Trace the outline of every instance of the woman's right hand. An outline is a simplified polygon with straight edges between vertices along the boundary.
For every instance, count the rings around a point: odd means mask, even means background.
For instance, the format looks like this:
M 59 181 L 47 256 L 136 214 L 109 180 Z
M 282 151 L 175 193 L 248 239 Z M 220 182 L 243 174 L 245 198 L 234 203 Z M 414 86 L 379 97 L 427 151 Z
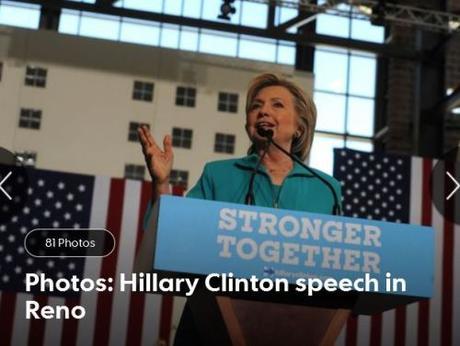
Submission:
M 165 135 L 163 142 L 163 150 L 157 145 L 149 130 L 146 126 L 142 126 L 138 129 L 138 133 L 146 163 L 154 184 L 158 186 L 168 186 L 173 163 L 172 139 L 170 135 Z

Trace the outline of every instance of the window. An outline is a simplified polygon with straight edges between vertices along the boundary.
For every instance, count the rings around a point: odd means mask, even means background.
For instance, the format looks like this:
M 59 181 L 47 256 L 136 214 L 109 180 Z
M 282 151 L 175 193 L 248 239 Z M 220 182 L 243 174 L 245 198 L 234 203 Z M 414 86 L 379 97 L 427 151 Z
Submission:
M 36 129 L 40 129 L 42 112 L 41 110 L 29 109 L 21 109 L 20 113 L 19 126 L 20 127 L 25 128 Z
M 137 142 L 138 140 L 138 136 L 137 129 L 141 126 L 145 126 L 150 129 L 150 125 L 146 123 L 132 122 L 130 122 L 129 125 L 128 137 L 128 141 L 132 141 Z
M 124 174 L 125 178 L 130 179 L 140 180 L 144 180 L 145 174 L 145 166 L 143 165 L 130 164 L 126 164 L 125 166 L 125 170 Z
M 193 130 L 189 129 L 175 128 L 173 128 L 172 135 L 172 143 L 174 147 L 179 147 L 186 148 L 190 149 L 191 147 L 192 142 Z
M 340 147 L 350 147 L 356 142 L 366 144 L 361 148 L 372 148 L 372 137 L 374 133 L 374 119 L 376 72 L 376 60 L 374 56 L 368 54 L 339 49 L 316 48 L 315 53 L 315 76 L 314 97 L 318 112 L 316 132 L 309 163 L 314 167 L 332 174 L 333 162 L 333 148 Z
M 128 42 L 152 46 L 157 46 L 227 56 L 245 58 L 293 65 L 295 61 L 295 46 L 292 42 L 242 35 L 232 32 L 224 32 L 164 23 L 154 23 L 144 20 L 63 9 L 61 14 L 58 32 Z M 212 21 L 221 21 L 217 18 L 223 0 L 192 0 L 162 1 L 119 0 L 114 2 L 114 6 L 134 10 L 138 10 Z M 233 5 L 236 9 L 236 13 L 227 24 L 242 25 L 263 29 L 267 28 L 267 21 L 269 14 L 269 5 L 236 0 Z M 297 16 L 298 10 L 294 4 L 294 9 L 276 5 L 275 16 L 275 26 Z M 81 2 L 94 3 L 96 0 L 73 0 Z M 290 28 L 289 33 L 295 33 L 297 28 Z
M 180 186 L 184 188 L 186 191 L 188 184 L 189 171 L 178 170 L 174 170 L 174 168 L 171 172 L 170 177 L 170 183 L 174 186 Z
M 31 86 L 40 87 L 44 88 L 46 86 L 47 70 L 43 68 L 32 66 L 27 66 L 26 71 L 25 81 L 25 85 Z
M 19 161 L 24 165 L 28 166 L 32 166 L 32 167 L 36 166 L 37 154 L 36 152 L 26 151 L 22 151 L 24 152 L 16 152 L 15 154 L 18 160 Z
M 20 3 L 11 1 L 1 1 L 0 10 L 0 24 L 3 25 L 15 26 L 33 29 L 37 29 L 39 25 L 40 13 L 40 5 Z
M 237 113 L 238 109 L 238 94 L 234 94 L 230 93 L 221 92 L 219 93 L 218 106 L 218 111 L 224 112 L 228 112 Z
M 195 107 L 196 93 L 196 88 L 178 86 L 176 92 L 176 100 L 175 104 L 179 106 L 194 107 Z
M 235 141 L 235 135 L 228 134 L 216 133 L 215 138 L 214 151 L 218 153 L 225 153 L 232 154 L 234 153 Z
M 153 100 L 153 96 L 154 84 L 149 82 L 134 81 L 133 95 L 133 99 L 151 102 Z
M 315 135 L 309 162 L 311 166 L 325 171 L 329 173 L 333 173 L 333 149 L 338 147 L 357 148 L 368 151 L 373 149 L 372 138 L 374 134 L 374 116 L 377 67 L 376 55 L 340 48 L 316 46 L 314 60 L 314 97 L 318 112 L 318 117 Z M 373 26 L 369 21 L 355 18 L 352 16 L 354 9 L 347 5 L 342 4 L 338 5 L 342 10 L 350 12 L 350 17 L 345 16 L 341 17 L 332 15 L 326 13 L 318 15 L 316 23 L 316 32 L 320 34 L 379 43 L 384 43 L 385 31 L 383 27 Z M 318 4 L 325 4 L 326 0 L 318 0 Z

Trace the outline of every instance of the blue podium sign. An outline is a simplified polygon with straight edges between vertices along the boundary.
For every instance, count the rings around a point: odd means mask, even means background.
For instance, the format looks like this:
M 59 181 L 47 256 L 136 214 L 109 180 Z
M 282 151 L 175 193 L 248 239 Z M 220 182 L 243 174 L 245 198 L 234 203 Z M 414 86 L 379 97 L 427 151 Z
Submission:
M 427 227 L 286 210 L 169 196 L 162 196 L 159 205 L 153 265 L 154 270 L 178 272 L 207 275 L 211 273 L 233 273 L 235 277 L 248 278 L 254 275 L 259 278 L 284 278 L 294 285 L 298 279 L 318 278 L 324 280 L 331 278 L 338 280 L 349 279 L 353 281 L 365 277 L 378 280 L 378 293 L 388 293 L 388 284 L 394 279 L 403 279 L 406 285 L 405 291 L 399 290 L 390 293 L 407 296 L 431 297 L 433 289 L 434 252 L 434 233 L 432 228 Z

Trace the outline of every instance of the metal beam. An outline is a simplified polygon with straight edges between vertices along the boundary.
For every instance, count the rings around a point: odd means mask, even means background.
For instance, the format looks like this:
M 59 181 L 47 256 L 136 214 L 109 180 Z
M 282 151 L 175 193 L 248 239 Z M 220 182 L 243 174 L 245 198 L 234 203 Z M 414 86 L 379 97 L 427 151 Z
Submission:
M 314 13 L 323 13 L 357 19 L 371 20 L 382 19 L 386 22 L 404 25 L 416 26 L 422 29 L 447 32 L 460 32 L 460 14 L 445 12 L 405 5 L 400 5 L 395 2 L 386 2 L 382 8 L 382 14 L 373 13 L 373 8 L 379 5 L 379 1 L 373 0 L 346 0 L 344 1 L 330 0 L 324 5 L 318 5 L 308 0 L 300 0 L 296 1 L 290 0 L 276 0 L 277 6 L 292 8 L 297 8 Z M 342 3 L 355 7 L 359 11 L 350 11 L 345 8 L 338 7 L 335 5 Z M 273 0 L 243 0 L 258 3 L 266 3 Z
M 446 96 L 439 101 L 431 110 L 431 114 L 433 115 L 433 118 L 440 114 L 445 116 L 447 114 L 457 107 L 460 107 L 460 84 L 450 95 Z
M 112 5 L 118 0 L 96 0 L 95 3 L 97 5 Z
M 442 101 L 442 105 L 445 110 L 449 112 L 456 108 L 460 106 L 460 86 L 458 86 L 453 92 Z
M 315 19 L 316 19 L 317 14 L 301 14 L 275 27 L 278 29 L 276 30 L 285 31 L 292 27 L 300 27 L 306 24 Z
M 39 29 L 52 30 L 57 31 L 59 27 L 59 25 L 61 10 L 59 9 L 51 9 L 44 6 L 42 6 L 40 12 Z
M 296 43 L 295 68 L 297 70 L 303 71 L 314 72 L 314 71 L 315 46 L 308 46 Z M 298 27 L 296 32 L 300 35 L 316 34 L 316 22 L 310 22 L 310 24 L 306 24 Z M 298 14 L 305 17 L 311 16 L 312 14 L 301 9 L 299 9 Z M 286 32 L 282 29 L 278 28 L 281 32 Z
M 268 30 L 272 30 L 275 26 L 275 17 L 276 7 L 274 1 L 271 1 L 268 10 L 267 22 L 267 26 Z
M 369 42 L 312 33 L 289 33 L 276 30 L 270 30 L 206 20 L 152 12 L 115 7 L 103 4 L 97 5 L 80 2 L 52 0 L 13 0 L 13 2 L 26 3 L 40 5 L 56 9 L 65 9 L 81 11 L 149 21 L 179 25 L 198 28 L 239 34 L 291 42 L 308 46 L 326 46 L 339 47 L 372 53 L 381 56 L 413 60 L 421 60 L 423 56 L 422 52 L 414 50 L 404 46 L 397 45 L 390 43 L 381 44 Z
M 297 28 L 307 24 L 316 19 L 319 14 L 324 13 L 333 8 L 344 1 L 332 1 L 330 0 L 320 6 L 315 3 L 308 4 L 313 7 L 313 11 L 309 11 L 300 3 L 298 7 L 300 11 L 299 15 L 281 24 L 277 28 L 280 30 L 287 30 L 292 27 L 296 27 Z M 278 5 L 283 5 L 284 2 L 277 1 Z

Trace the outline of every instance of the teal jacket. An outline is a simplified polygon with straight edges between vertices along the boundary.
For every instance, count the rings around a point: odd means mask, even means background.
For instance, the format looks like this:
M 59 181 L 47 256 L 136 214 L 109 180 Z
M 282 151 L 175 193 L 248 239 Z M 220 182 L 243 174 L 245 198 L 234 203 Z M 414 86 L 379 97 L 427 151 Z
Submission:
M 268 207 L 331 214 L 334 198 L 329 188 L 320 180 L 296 162 L 293 167 L 281 185 L 273 185 L 264 166 L 260 166 L 254 181 L 254 187 L 255 205 Z M 197 183 L 188 193 L 186 197 L 237 203 L 244 204 L 252 171 L 256 164 L 258 156 L 254 154 L 241 158 L 216 161 L 207 163 L 201 176 Z M 315 169 L 314 171 L 331 183 L 335 190 L 341 204 L 341 188 L 339 182 L 325 173 Z

